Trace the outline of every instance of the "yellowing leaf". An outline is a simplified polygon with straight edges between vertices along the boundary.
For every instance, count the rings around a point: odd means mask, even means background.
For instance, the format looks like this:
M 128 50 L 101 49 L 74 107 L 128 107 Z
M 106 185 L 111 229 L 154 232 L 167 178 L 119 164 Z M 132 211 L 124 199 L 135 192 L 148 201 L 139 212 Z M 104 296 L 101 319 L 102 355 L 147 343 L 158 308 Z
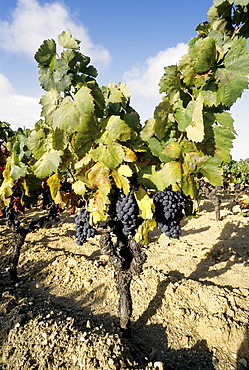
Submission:
M 115 183 L 118 188 L 123 190 L 125 194 L 128 194 L 130 190 L 130 186 L 129 181 L 127 178 L 128 177 L 123 176 L 122 174 L 115 170 L 113 170 L 111 174 L 113 179 Z
M 132 172 L 131 168 L 127 165 L 120 165 L 120 166 L 117 170 L 118 173 L 123 176 L 130 177 L 132 176 Z
M 60 181 L 58 173 L 57 173 L 53 175 L 47 180 L 47 182 L 49 186 L 52 198 L 53 199 L 54 199 L 57 193 L 60 189 Z
M 174 158 L 178 158 L 180 157 L 182 152 L 182 148 L 180 144 L 176 142 L 172 142 L 162 151 L 162 155 L 163 154 L 169 157 Z
M 100 221 L 105 221 L 107 218 L 107 214 L 106 209 L 107 211 L 107 206 L 110 202 L 108 196 L 107 196 L 99 191 L 96 191 L 94 198 L 91 198 L 88 205 L 88 210 L 90 213 L 90 221 L 91 225 L 95 224 Z
M 148 196 L 147 192 L 141 187 L 137 190 L 139 191 L 135 191 L 134 194 L 138 204 L 140 210 L 140 214 L 143 219 L 152 219 L 153 217 L 154 204 L 152 199 Z
M 80 180 L 77 180 L 72 186 L 73 189 L 76 194 L 84 196 L 85 192 L 86 192 L 86 188 L 84 182 Z
M 204 132 L 203 113 L 203 95 L 199 94 L 196 101 L 194 102 L 194 106 L 192 118 L 192 123 L 187 127 L 186 128 L 187 135 L 189 140 L 191 140 L 195 142 L 200 142 L 203 140 L 204 136 Z
M 124 151 L 125 151 L 125 155 L 123 159 L 124 161 L 129 162 L 133 162 L 137 160 L 136 154 L 129 148 L 125 147 L 123 147 Z
M 135 236 L 135 240 L 138 242 L 142 242 L 144 244 L 142 245 L 147 245 L 150 243 L 149 232 L 149 231 L 153 231 L 157 226 L 155 219 L 151 219 L 147 220 L 144 220 L 144 221 L 139 227 L 137 231 Z
M 99 190 L 102 194 L 106 195 L 110 192 L 111 186 L 110 180 L 109 178 L 110 172 L 108 168 L 101 163 L 97 163 L 87 172 L 87 177 L 92 187 L 92 188 L 99 189 Z

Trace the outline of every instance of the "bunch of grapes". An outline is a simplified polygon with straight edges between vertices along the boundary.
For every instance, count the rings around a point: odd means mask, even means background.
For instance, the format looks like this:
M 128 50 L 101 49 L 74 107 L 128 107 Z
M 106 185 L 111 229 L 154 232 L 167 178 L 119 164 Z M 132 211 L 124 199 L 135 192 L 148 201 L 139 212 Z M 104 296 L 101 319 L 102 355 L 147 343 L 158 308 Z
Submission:
M 178 237 L 181 231 L 180 225 L 180 221 L 183 217 L 183 210 L 185 207 L 186 202 L 184 196 L 178 191 L 175 192 L 171 191 L 157 191 L 153 196 L 155 207 L 155 216 L 157 223 L 161 230 L 166 236 L 174 238 Z
M 118 198 L 116 204 L 116 214 L 117 218 L 122 224 L 122 230 L 123 234 L 127 236 L 132 235 L 140 224 L 142 220 L 139 213 L 139 208 L 136 201 L 133 190 L 131 190 L 128 194 L 124 194 L 121 190 L 119 193 Z
M 96 229 L 91 226 L 89 222 L 89 213 L 86 209 L 82 208 L 81 207 L 79 215 L 74 215 L 75 219 L 76 227 L 75 226 L 76 232 L 76 236 L 77 238 L 76 243 L 80 246 L 84 244 L 88 238 L 94 237 L 96 233 Z

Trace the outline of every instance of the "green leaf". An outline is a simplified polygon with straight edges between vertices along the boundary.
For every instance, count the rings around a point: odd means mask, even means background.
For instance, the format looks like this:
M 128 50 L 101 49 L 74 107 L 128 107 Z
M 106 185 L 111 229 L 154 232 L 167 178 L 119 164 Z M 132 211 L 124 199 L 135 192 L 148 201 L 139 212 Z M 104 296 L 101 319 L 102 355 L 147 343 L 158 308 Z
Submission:
M 54 70 L 53 77 L 55 86 L 58 91 L 65 91 L 70 90 L 71 81 L 72 79 L 72 75 L 68 73 L 70 69 L 67 63 L 64 59 L 60 58 L 61 59 L 56 59 L 54 62 Z
M 54 150 L 55 149 L 50 149 L 50 151 L 46 152 L 32 167 L 32 169 L 35 175 L 39 178 L 45 178 L 49 176 L 54 172 L 57 172 L 61 159 L 63 152 Z
M 11 156 L 11 160 L 10 162 L 11 164 L 11 168 L 10 175 L 13 180 L 16 180 L 22 177 L 25 177 L 27 173 L 27 169 L 25 165 L 21 162 L 19 160 L 16 152 L 13 151 Z
M 102 125 L 106 125 L 103 128 L 104 131 L 102 135 L 99 140 L 99 142 L 105 143 L 113 140 L 117 140 L 123 142 L 128 141 L 131 137 L 131 128 L 126 124 L 124 120 L 123 120 L 118 116 L 113 115 L 109 117 L 104 121 L 103 121 Z
M 139 175 L 139 179 L 146 187 L 151 189 L 155 188 L 162 191 L 171 185 L 173 185 L 181 181 L 181 166 L 180 162 L 175 161 L 171 161 L 163 165 L 160 170 L 156 170 L 155 166 L 151 166 L 151 168 L 140 171 Z
M 210 70 L 214 65 L 216 57 L 216 42 L 214 38 L 207 37 L 207 38 L 202 39 L 202 38 L 198 40 L 195 44 L 195 46 L 196 60 L 194 69 L 196 74 L 202 74 Z
M 181 156 L 182 152 L 182 148 L 180 144 L 177 142 L 173 142 L 175 141 L 171 142 L 163 149 L 162 154 L 163 154 L 168 157 L 177 159 Z
M 171 125 L 168 121 L 168 116 L 170 112 L 171 114 L 172 108 L 171 110 L 171 105 L 168 100 L 163 100 L 165 101 L 160 102 L 158 106 L 155 108 L 154 115 L 155 121 L 154 128 L 154 132 L 155 134 L 158 138 L 160 140 L 164 137 L 167 130 L 170 126 Z
M 142 130 L 140 134 L 142 140 L 144 141 L 148 141 L 154 134 L 155 119 L 153 118 L 149 118 L 151 119 L 146 120 L 145 125 Z
M 157 138 L 153 137 L 148 140 L 148 144 L 151 151 L 154 156 L 159 157 L 162 152 L 164 148 L 164 146 L 162 144 Z
M 86 187 L 84 182 L 80 180 L 78 180 L 73 183 L 72 187 L 75 193 L 79 195 L 84 196 L 86 191 Z
M 64 134 L 64 131 L 58 128 L 56 128 L 52 133 L 52 145 L 53 149 L 58 150 L 65 150 L 66 147 L 68 143 L 68 141 Z
M 53 118 L 53 127 L 54 129 L 58 128 L 65 131 L 65 132 L 72 133 L 77 131 L 78 130 L 79 120 L 79 112 L 76 110 L 74 105 L 69 96 L 68 96 L 63 99 L 63 100 L 59 107 L 54 113 Z
M 185 107 L 183 107 L 183 103 L 180 99 L 175 105 L 175 111 L 174 116 L 178 124 L 178 130 L 184 132 L 189 125 L 190 125 L 192 121 L 192 117 L 194 108 L 194 101 L 190 101 L 185 109 Z
M 230 151 L 231 150 L 233 146 L 232 142 L 235 138 L 235 131 L 233 125 L 233 118 L 232 118 L 230 113 L 226 112 L 221 112 L 223 113 L 216 113 L 215 116 L 216 122 L 220 123 L 218 124 L 216 123 L 213 127 L 215 138 L 215 146 L 216 148 L 215 153 L 224 163 L 229 162 L 231 158 Z
M 54 88 L 55 86 L 54 76 L 53 71 L 49 66 L 45 66 L 40 68 L 38 73 L 39 75 L 39 79 L 41 87 L 45 90 L 48 91 Z
M 46 136 L 44 131 L 45 130 L 41 129 L 38 131 L 33 130 L 32 132 L 31 132 L 27 142 L 28 147 L 31 151 L 35 158 L 38 159 L 42 157 L 51 147 L 51 143 Z
M 159 92 L 161 93 L 166 92 L 169 97 L 171 103 L 174 103 L 180 96 L 181 86 L 180 71 L 179 71 L 177 66 L 175 65 L 171 65 L 173 66 L 169 66 L 165 67 L 165 73 L 161 79 L 159 83 L 160 88 Z
M 42 66 L 48 66 L 55 57 L 56 55 L 56 44 L 54 40 L 52 39 L 50 40 L 44 40 L 43 42 L 36 53 L 34 57 L 38 64 Z
M 64 48 L 73 49 L 79 49 L 79 47 L 80 41 L 72 37 L 71 31 L 68 29 L 67 31 L 63 31 L 58 37 L 58 41 L 60 45 Z
M 110 169 L 114 169 L 119 166 L 122 162 L 125 154 L 123 149 L 121 145 L 117 143 L 113 142 L 109 142 L 109 143 L 105 145 L 101 144 L 97 148 L 93 150 L 92 155 L 93 160 L 97 161 L 95 162 L 100 162 Z
M 93 66 L 91 65 L 85 68 L 84 69 L 84 73 L 95 78 L 96 77 L 98 76 L 98 72 L 96 68 Z
M 195 142 L 200 142 L 203 140 L 204 136 L 204 132 L 203 113 L 203 98 L 201 94 L 199 94 L 197 98 L 194 102 L 194 106 L 191 125 L 189 125 L 186 129 L 187 135 L 189 140 L 191 140 Z
M 98 135 L 98 129 L 94 116 L 92 115 L 93 116 L 89 116 L 85 117 L 85 120 L 82 120 L 80 125 L 78 128 L 78 132 L 75 138 L 75 146 L 74 144 L 75 153 L 80 157 L 84 155 L 89 151 L 95 140 L 95 139 Z
M 53 121 L 53 115 L 55 111 L 59 106 L 62 100 L 60 95 L 56 89 L 54 88 L 49 91 L 46 92 L 43 96 L 40 101 L 40 103 L 43 107 L 42 108 L 41 114 L 45 119 L 47 124 L 51 125 Z
M 220 158 L 216 157 L 208 157 L 206 160 L 199 169 L 202 174 L 207 178 L 211 185 L 216 186 L 222 186 L 223 184 L 223 175 L 222 170 L 219 166 L 221 162 Z
M 225 56 L 224 61 L 224 65 L 217 69 L 216 76 L 218 83 L 218 88 L 217 95 L 220 103 L 229 107 L 241 96 L 244 90 L 248 88 L 249 55 L 247 48 L 247 42 L 245 38 L 241 37 L 233 40 L 232 44 L 230 49 Z

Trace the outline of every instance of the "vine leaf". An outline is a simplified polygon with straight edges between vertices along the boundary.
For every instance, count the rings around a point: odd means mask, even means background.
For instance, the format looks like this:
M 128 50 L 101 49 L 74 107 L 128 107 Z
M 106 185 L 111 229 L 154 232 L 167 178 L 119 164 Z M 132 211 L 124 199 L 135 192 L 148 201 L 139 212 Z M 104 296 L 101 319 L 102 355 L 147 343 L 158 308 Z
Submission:
M 56 199 L 55 198 L 60 189 L 60 183 L 59 174 L 57 173 L 49 177 L 49 179 L 47 181 L 48 184 L 50 189 L 52 199 Z
M 102 126 L 104 132 L 103 133 L 98 141 L 102 143 L 113 140 L 116 140 L 124 142 L 130 139 L 131 137 L 131 128 L 127 125 L 125 121 L 123 120 L 118 116 L 112 115 L 101 124 L 106 126 Z
M 183 103 L 180 99 L 174 106 L 175 106 L 175 111 L 174 116 L 176 120 L 178 123 L 178 129 L 183 132 L 186 130 L 186 126 L 187 127 L 191 124 L 192 120 L 193 113 L 194 107 L 194 101 L 190 101 L 185 109 L 184 105 L 183 107 Z
M 115 184 L 118 188 L 123 190 L 124 194 L 128 194 L 130 190 L 130 186 L 129 181 L 125 175 L 120 171 L 119 170 L 120 168 L 117 170 L 114 169 L 111 173 L 111 175 L 115 183 Z
M 27 169 L 25 165 L 21 162 L 20 161 L 16 152 L 14 150 L 11 155 L 11 168 L 10 175 L 14 181 L 22 177 L 25 177 L 27 173 Z
M 37 130 L 39 131 L 34 130 L 31 132 L 29 137 L 27 141 L 28 148 L 32 151 L 32 153 L 36 159 L 38 159 L 42 157 L 51 147 L 50 139 L 49 141 L 48 138 L 47 138 L 43 129 Z
M 90 213 L 90 222 L 91 224 L 95 224 L 100 221 L 105 221 L 107 217 L 107 206 L 110 202 L 108 196 L 101 191 L 96 191 L 96 192 L 94 197 L 90 199 L 88 206 L 88 210 Z
M 141 216 L 144 219 L 152 219 L 153 217 L 153 212 L 155 209 L 153 201 L 154 200 L 150 198 L 145 190 L 141 187 L 136 191 L 134 193 L 135 197 L 138 204 Z
M 71 31 L 68 29 L 67 31 L 63 31 L 58 37 L 58 41 L 60 45 L 64 48 L 73 49 L 79 49 L 79 47 L 80 41 L 72 37 Z
M 96 162 L 100 162 L 110 169 L 114 169 L 119 166 L 122 162 L 125 154 L 122 146 L 119 144 L 113 141 L 111 141 L 105 145 L 100 143 L 98 147 L 92 151 L 92 157 Z
M 177 159 L 180 158 L 180 157 L 182 153 L 182 147 L 178 142 L 174 141 L 172 141 L 164 148 L 161 154 L 163 154 L 168 157 Z
M 46 92 L 42 97 L 40 101 L 40 103 L 42 106 L 41 114 L 45 119 L 47 124 L 52 125 L 53 121 L 53 115 L 56 110 L 59 106 L 62 100 L 60 95 L 58 91 L 54 88 L 49 91 Z
M 139 176 L 140 178 L 141 183 L 148 188 L 152 188 L 151 189 L 155 188 L 159 190 L 164 191 L 166 188 L 179 182 L 181 182 L 181 163 L 177 161 L 172 161 L 163 165 L 161 169 L 157 171 L 155 166 L 151 166 L 151 170 L 148 172 L 146 172 L 146 169 L 140 172 Z
M 204 136 L 204 132 L 203 113 L 203 98 L 201 94 L 199 94 L 197 98 L 194 102 L 194 106 L 193 110 L 192 119 L 191 125 L 187 126 L 186 129 L 187 135 L 189 140 L 191 140 L 195 142 L 200 142 L 203 140 Z
M 149 244 L 150 243 L 150 239 L 149 232 L 154 230 L 157 226 L 157 224 L 154 218 L 150 219 L 148 219 L 144 220 L 142 224 L 139 226 L 135 236 L 135 240 L 138 242 L 142 242 L 145 246 Z
M 223 182 L 222 170 L 219 166 L 221 161 L 217 156 L 213 157 L 206 157 L 206 161 L 200 166 L 200 172 L 207 178 L 211 185 L 216 186 L 222 186 Z
M 72 187 L 75 193 L 79 195 L 84 196 L 86 191 L 86 187 L 84 182 L 80 180 L 75 181 L 72 185 Z
M 44 40 L 44 41 L 36 52 L 34 57 L 40 66 L 48 66 L 55 57 L 56 55 L 56 44 L 54 40 L 52 39 L 50 40 Z
M 93 189 L 98 189 L 100 193 L 104 194 L 105 195 L 109 194 L 111 187 L 111 185 L 109 177 L 110 171 L 104 164 L 100 163 L 97 163 L 88 171 L 87 176 L 89 183 Z
M 9 200 L 10 202 L 10 197 L 12 196 L 13 192 L 12 187 L 13 189 L 14 182 L 13 178 L 11 176 L 11 167 L 10 160 L 6 163 L 6 167 L 4 171 L 3 172 L 3 177 L 4 179 L 0 187 L 0 205 L 1 209 L 5 207 L 3 206 L 8 206 Z
M 39 178 L 45 178 L 49 176 L 54 172 L 57 172 L 63 153 L 62 151 L 57 151 L 53 149 L 49 149 L 51 150 L 47 152 L 32 166 L 32 169 L 35 175 Z

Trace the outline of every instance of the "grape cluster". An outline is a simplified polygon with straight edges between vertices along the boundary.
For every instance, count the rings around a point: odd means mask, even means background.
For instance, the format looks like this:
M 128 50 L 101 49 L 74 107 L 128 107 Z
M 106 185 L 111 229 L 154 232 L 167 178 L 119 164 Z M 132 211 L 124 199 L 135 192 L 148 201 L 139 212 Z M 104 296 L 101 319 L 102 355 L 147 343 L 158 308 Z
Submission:
M 122 223 L 122 230 L 123 234 L 127 236 L 132 235 L 137 228 L 141 222 L 141 218 L 139 212 L 139 208 L 136 201 L 133 190 L 131 190 L 128 194 L 124 194 L 121 190 L 119 193 L 118 198 L 116 204 L 116 216 L 118 220 Z
M 178 237 L 181 231 L 180 225 L 180 221 L 183 217 L 183 210 L 185 207 L 186 202 L 184 196 L 178 191 L 175 192 L 171 191 L 157 191 L 153 196 L 155 207 L 155 216 L 157 223 L 161 230 L 166 236 L 174 238 Z
M 94 237 L 96 233 L 96 229 L 91 226 L 89 222 L 89 214 L 87 210 L 81 207 L 79 215 L 74 215 L 75 219 L 76 227 L 75 226 L 76 232 L 76 236 L 77 238 L 76 243 L 81 246 L 85 243 L 88 238 L 93 237 Z

